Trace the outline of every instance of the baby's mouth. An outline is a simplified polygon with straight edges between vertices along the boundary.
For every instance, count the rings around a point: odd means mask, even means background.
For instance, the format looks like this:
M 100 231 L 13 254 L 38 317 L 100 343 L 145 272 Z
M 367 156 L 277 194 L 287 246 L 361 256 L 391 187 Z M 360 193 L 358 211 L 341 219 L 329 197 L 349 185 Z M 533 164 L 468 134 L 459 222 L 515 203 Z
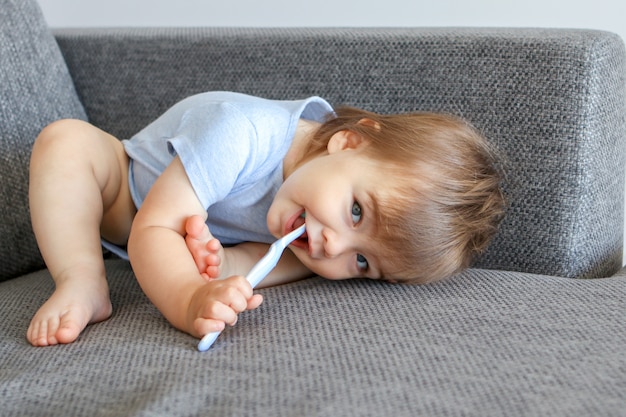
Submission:
M 294 246 L 308 251 L 308 236 L 306 228 L 304 232 L 300 237 L 291 243 Z M 294 221 L 291 227 L 291 230 L 294 230 L 306 223 L 305 222 L 305 212 L 303 211 Z

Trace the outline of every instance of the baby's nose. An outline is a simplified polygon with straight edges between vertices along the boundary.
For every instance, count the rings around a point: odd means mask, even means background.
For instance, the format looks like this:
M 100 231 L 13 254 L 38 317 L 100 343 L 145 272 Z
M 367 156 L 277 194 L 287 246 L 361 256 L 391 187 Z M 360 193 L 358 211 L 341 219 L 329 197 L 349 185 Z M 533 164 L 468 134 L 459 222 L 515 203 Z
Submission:
M 340 233 L 338 233 L 329 229 L 325 229 L 323 233 L 324 245 L 324 251 L 325 257 L 330 258 L 334 258 L 342 254 L 346 249 L 348 245 L 347 242 L 347 237 Z

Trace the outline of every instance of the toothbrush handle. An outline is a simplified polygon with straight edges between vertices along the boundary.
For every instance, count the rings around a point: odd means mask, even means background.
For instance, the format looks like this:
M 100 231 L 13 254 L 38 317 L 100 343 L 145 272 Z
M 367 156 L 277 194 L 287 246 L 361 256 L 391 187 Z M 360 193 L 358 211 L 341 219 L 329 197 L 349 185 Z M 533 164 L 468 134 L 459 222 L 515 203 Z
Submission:
M 272 244 L 265 256 L 258 261 L 247 274 L 246 279 L 249 282 L 253 289 L 268 275 L 277 264 L 280 258 L 280 254 L 284 248 L 279 248 L 276 244 Z
M 278 261 L 278 258 L 274 256 L 274 252 L 278 249 L 273 244 L 266 255 L 251 269 L 246 278 L 254 289 L 269 273 L 276 265 Z M 212 332 L 205 335 L 198 344 L 197 349 L 202 352 L 208 350 L 216 340 L 221 332 Z
M 209 349 L 218 337 L 220 335 L 221 331 L 217 331 L 219 332 L 212 332 L 207 334 L 202 338 L 197 347 L 198 351 L 203 352 Z

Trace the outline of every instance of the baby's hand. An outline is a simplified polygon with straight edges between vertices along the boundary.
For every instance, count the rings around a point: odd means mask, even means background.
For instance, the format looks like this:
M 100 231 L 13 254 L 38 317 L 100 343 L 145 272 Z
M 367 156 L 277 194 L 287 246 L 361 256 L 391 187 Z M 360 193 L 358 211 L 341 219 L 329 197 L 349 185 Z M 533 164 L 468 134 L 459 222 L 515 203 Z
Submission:
M 243 276 L 233 276 L 222 280 L 211 280 L 194 292 L 188 310 L 188 321 L 191 334 L 199 338 L 209 333 L 223 330 L 226 324 L 233 326 L 237 323 L 238 314 L 246 310 L 256 309 L 263 301 L 261 294 L 254 294 L 251 285 Z
M 214 279 L 219 278 L 221 271 L 220 265 L 224 256 L 224 250 L 219 240 L 213 237 L 201 216 L 196 215 L 188 218 L 185 225 L 186 233 L 185 241 L 190 252 L 202 277 L 208 281 Z

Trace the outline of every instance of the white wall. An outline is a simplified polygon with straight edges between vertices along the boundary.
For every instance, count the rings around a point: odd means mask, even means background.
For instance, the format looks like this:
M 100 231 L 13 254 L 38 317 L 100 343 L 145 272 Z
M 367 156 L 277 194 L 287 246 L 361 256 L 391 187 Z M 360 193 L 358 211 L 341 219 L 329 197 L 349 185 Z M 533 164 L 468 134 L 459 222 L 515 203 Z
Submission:
M 51 27 L 130 26 L 252 26 L 269 27 L 302 26 L 455 26 L 562 27 L 599 29 L 615 32 L 626 40 L 626 1 L 622 0 L 420 0 L 320 0 L 312 1 L 264 0 L 152 0 L 38 0 Z M 626 243 L 624 249 L 624 260 L 626 265 Z
M 525 26 L 593 28 L 616 32 L 626 39 L 626 2 L 622 0 L 406 0 L 322 0 L 310 1 L 264 0 L 105 0 L 38 0 L 50 25 L 54 27 L 75 26 L 349 26 Z

